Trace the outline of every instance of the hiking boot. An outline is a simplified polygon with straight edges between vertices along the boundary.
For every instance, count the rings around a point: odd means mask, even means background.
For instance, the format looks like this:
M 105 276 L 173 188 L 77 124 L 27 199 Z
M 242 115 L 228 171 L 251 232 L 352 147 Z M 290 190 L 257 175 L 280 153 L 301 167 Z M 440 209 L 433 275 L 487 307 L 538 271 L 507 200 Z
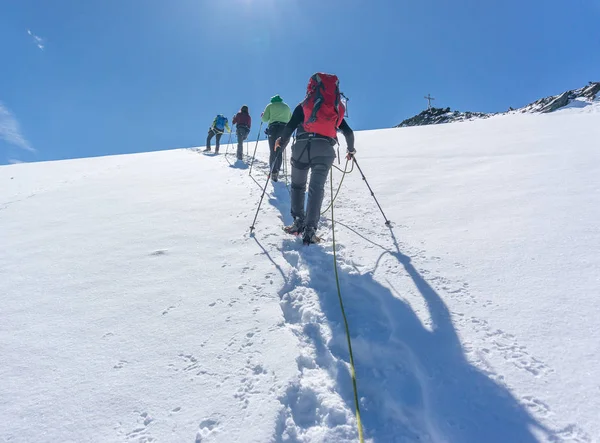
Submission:
M 206 147 L 203 152 L 210 152 L 211 150 L 211 148 L 210 147 Z
M 273 182 L 277 182 L 278 180 L 278 172 L 273 172 L 271 176 L 271 178 Z
M 219 149 L 217 147 L 215 150 L 215 154 L 218 154 L 219 153 Z
M 316 235 L 316 231 L 315 228 L 311 227 L 307 227 L 304 231 L 303 236 L 303 243 L 306 245 L 311 244 L 318 243 L 320 242 L 320 238 Z
M 299 235 L 303 233 L 304 229 L 304 220 L 298 217 L 296 217 L 292 225 L 284 227 L 284 231 L 290 234 L 297 235 Z

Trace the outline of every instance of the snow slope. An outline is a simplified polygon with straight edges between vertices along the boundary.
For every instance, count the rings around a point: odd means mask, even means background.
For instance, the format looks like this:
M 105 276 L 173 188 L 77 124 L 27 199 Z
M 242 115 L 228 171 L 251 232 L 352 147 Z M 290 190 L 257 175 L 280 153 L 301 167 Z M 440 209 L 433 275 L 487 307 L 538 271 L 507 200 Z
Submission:
M 322 221 L 323 244 L 306 248 L 281 232 L 281 225 L 290 221 L 288 190 L 284 181 L 269 185 L 253 238 L 248 233 L 266 176 L 266 147 L 262 141 L 251 178 L 246 164 L 190 149 L 122 156 L 0 167 L 0 442 L 340 442 L 357 440 L 345 335 L 334 281 L 330 213 Z M 543 115 L 505 115 L 472 122 L 357 133 L 358 160 L 394 228 L 388 229 L 357 170 L 347 176 L 335 206 L 335 226 L 341 286 L 351 330 L 365 433 L 372 442 L 600 442 L 600 334 L 597 330 L 600 252 L 600 107 L 596 104 Z

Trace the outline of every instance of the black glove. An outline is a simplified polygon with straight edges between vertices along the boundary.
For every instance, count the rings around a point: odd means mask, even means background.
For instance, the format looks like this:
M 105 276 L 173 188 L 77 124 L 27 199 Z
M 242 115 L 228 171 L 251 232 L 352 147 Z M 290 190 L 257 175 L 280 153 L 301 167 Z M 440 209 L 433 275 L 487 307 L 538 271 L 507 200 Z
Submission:
M 280 137 L 276 140 L 274 150 L 276 151 L 279 149 L 284 150 L 287 146 L 289 142 L 289 138 L 285 140 L 281 137 Z

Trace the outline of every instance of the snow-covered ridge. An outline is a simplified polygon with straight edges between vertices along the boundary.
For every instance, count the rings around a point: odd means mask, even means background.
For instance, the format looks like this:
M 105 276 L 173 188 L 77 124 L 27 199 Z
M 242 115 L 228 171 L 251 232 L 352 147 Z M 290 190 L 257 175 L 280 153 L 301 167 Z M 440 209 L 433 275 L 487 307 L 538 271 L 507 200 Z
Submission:
M 261 141 L 251 177 L 247 164 L 222 155 L 207 155 L 195 149 L 0 167 L 0 441 L 14 443 L 86 442 L 309 443 L 357 443 L 357 435 L 346 339 L 334 278 L 332 232 L 335 227 L 340 284 L 352 339 L 363 424 L 368 443 L 598 443 L 600 436 L 598 381 L 600 377 L 599 283 L 600 217 L 600 113 L 586 111 L 593 107 L 546 114 L 511 114 L 461 124 L 356 132 L 359 163 L 393 227 L 387 227 L 358 171 L 347 175 L 335 204 L 335 224 L 327 212 L 318 228 L 324 242 L 307 248 L 280 228 L 291 221 L 289 192 L 284 173 L 278 183 L 266 183 L 268 146 Z M 247 234 L 265 183 L 267 190 L 252 238 Z M 329 203 L 331 189 L 327 185 L 324 207 Z M 342 178 L 334 171 L 334 190 Z
M 431 108 L 405 120 L 395 127 L 423 126 L 428 125 L 458 122 L 468 120 L 485 119 L 495 115 L 500 115 L 508 113 L 550 113 L 568 106 L 583 107 L 590 105 L 597 100 L 600 89 L 600 82 L 590 82 L 587 86 L 577 89 L 566 91 L 557 95 L 542 98 L 521 108 L 516 109 L 510 108 L 508 111 L 500 113 L 487 113 L 471 112 L 451 111 L 449 107 L 445 108 Z
M 433 107 L 424 111 L 423 111 L 415 116 L 405 120 L 395 127 L 400 127 L 421 126 L 439 124 L 456 122 L 468 120 L 487 118 L 495 114 L 491 114 L 472 112 L 451 111 L 449 107 L 445 108 L 437 108 Z
M 579 102 L 581 104 L 591 104 L 596 98 L 600 90 L 600 82 L 590 82 L 587 86 L 577 89 L 566 91 L 560 94 L 543 98 L 516 110 L 516 112 L 523 113 L 547 113 L 555 111 L 569 105 L 575 101 Z

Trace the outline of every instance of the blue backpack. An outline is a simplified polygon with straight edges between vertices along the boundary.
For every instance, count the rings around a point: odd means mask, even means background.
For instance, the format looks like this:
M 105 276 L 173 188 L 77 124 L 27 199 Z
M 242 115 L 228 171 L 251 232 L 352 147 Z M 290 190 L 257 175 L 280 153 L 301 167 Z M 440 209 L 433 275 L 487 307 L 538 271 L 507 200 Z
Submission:
M 225 125 L 227 122 L 227 118 L 220 114 L 218 115 L 217 116 L 215 121 L 215 125 L 214 125 L 216 129 L 222 131 L 225 129 Z

